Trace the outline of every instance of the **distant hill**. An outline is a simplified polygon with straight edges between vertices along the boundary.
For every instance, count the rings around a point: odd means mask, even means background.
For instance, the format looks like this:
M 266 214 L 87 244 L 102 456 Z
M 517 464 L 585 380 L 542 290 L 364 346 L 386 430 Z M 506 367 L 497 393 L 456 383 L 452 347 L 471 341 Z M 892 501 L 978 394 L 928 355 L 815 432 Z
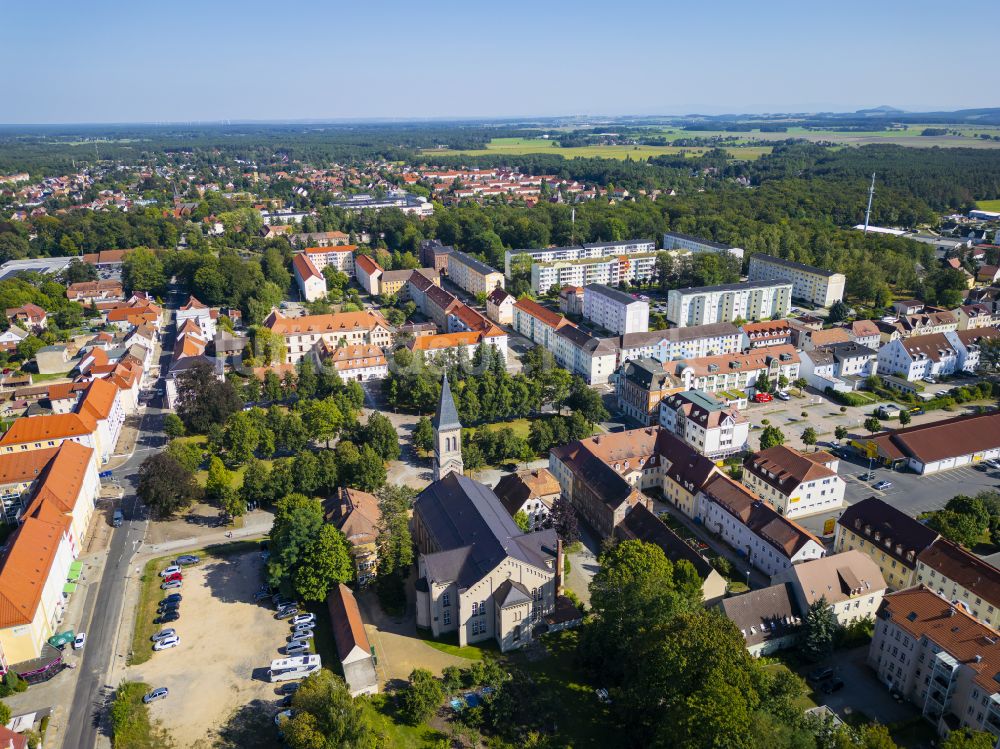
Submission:
M 854 114 L 865 115 L 879 115 L 902 114 L 905 111 L 888 105 L 882 105 L 874 108 L 857 110 Z

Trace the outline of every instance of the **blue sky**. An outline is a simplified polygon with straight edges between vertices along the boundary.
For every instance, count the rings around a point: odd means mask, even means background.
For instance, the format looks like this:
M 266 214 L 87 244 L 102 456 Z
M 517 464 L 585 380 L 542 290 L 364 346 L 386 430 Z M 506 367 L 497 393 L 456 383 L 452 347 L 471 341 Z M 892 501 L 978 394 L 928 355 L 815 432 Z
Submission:
M 915 110 L 1000 106 L 996 86 L 986 85 L 992 60 L 987 50 L 1000 28 L 1000 1 L 970 0 L 959 7 L 921 0 L 702 2 L 635 0 L 629 2 L 482 0 L 231 1 L 53 0 L 45 3 L 5 3 L 0 20 L 0 69 L 4 70 L 0 123 L 104 122 L 391 117 L 483 117 L 582 114 L 667 114 L 745 112 L 847 111 L 884 104 Z M 961 30 L 985 32 L 978 44 Z

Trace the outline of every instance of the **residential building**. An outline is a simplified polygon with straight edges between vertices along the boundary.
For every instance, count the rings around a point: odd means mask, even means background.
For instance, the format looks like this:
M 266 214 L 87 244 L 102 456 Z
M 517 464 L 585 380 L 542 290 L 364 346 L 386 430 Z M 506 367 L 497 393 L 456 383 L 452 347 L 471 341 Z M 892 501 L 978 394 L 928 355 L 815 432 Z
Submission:
M 295 254 L 292 262 L 292 266 L 296 282 L 302 299 L 306 302 L 310 302 L 325 298 L 327 293 L 327 285 L 325 277 L 312 261 L 307 253 Z
M 983 327 L 964 330 L 952 331 L 945 333 L 946 338 L 955 346 L 958 354 L 958 370 L 965 372 L 976 372 L 979 368 L 981 352 L 983 343 L 988 341 L 997 342 L 1000 337 L 1000 330 L 993 327 Z
M 614 242 L 593 243 L 535 250 L 527 249 L 509 250 L 505 252 L 505 262 L 504 273 L 507 278 L 512 278 L 515 271 L 525 269 L 530 265 L 560 261 L 574 261 L 626 256 L 642 254 L 655 254 L 655 242 L 650 240 L 626 240 Z
M 354 260 L 356 278 L 359 284 L 369 295 L 376 296 L 380 294 L 380 279 L 385 271 L 376 261 L 373 257 L 358 254 Z
M 851 323 L 848 329 L 851 338 L 854 342 L 877 351 L 881 345 L 881 332 L 877 324 L 871 320 L 858 320 Z
M 461 425 L 446 373 L 443 379 L 439 403 L 432 424 L 434 431 L 434 450 L 433 475 L 435 482 L 451 473 L 463 474 L 464 468 L 461 439 Z
M 966 415 L 926 424 L 905 427 L 878 434 L 855 444 L 864 450 L 870 442 L 880 463 L 894 467 L 903 466 L 919 474 L 926 475 L 979 462 L 991 458 L 1000 458 L 1000 412 Z
M 504 286 L 504 274 L 466 253 L 454 250 L 448 256 L 447 274 L 450 281 L 454 283 L 468 293 L 474 295 L 481 293 L 489 294 L 493 289 Z
M 579 374 L 590 384 L 602 384 L 607 382 L 617 366 L 617 340 L 597 338 L 581 330 L 566 318 L 525 297 L 515 302 L 513 327 L 518 332 L 552 353 L 560 366 L 575 374 Z
M 818 514 L 823 512 L 838 513 L 843 503 L 847 483 L 836 473 L 840 462 L 836 457 L 824 451 L 805 453 L 784 445 L 780 445 L 748 455 L 744 460 L 742 479 L 743 484 L 774 505 L 780 514 L 792 518 Z
M 530 523 L 529 531 L 539 530 L 548 526 L 550 513 L 554 503 L 561 493 L 561 487 L 553 475 L 545 468 L 522 470 L 503 476 L 493 489 L 500 502 L 511 516 L 515 517 L 518 512 L 523 512 Z
M 563 327 L 572 326 L 572 322 L 565 317 L 545 307 L 532 299 L 526 297 L 516 301 L 513 306 L 513 328 L 518 333 L 546 349 L 554 352 L 555 346 L 555 333 Z
M 1000 628 L 1000 571 L 985 560 L 945 538 L 938 538 L 919 553 L 916 562 L 915 583 L 933 590 L 983 623 L 995 629 Z
M 69 300 L 87 305 L 100 301 L 118 301 L 124 299 L 124 292 L 120 281 L 110 280 L 97 280 L 99 281 L 80 282 L 71 284 L 67 287 L 66 294 Z
M 417 626 L 429 628 L 436 637 L 456 631 L 460 647 L 493 638 L 504 653 L 532 641 L 536 625 L 555 607 L 563 567 L 562 550 L 554 529 L 525 534 L 519 529 L 494 493 L 487 487 L 454 471 L 424 488 L 413 503 L 413 539 L 419 551 L 416 591 Z
M 663 250 L 685 250 L 696 253 L 705 252 L 729 253 L 742 261 L 744 254 L 743 249 L 678 232 L 665 232 L 663 236 Z
M 668 560 L 675 564 L 686 562 L 692 565 L 702 582 L 702 600 L 708 605 L 723 599 L 727 594 L 728 583 L 715 569 L 708 560 L 667 526 L 645 504 L 636 504 L 625 516 L 624 520 L 614 529 L 615 536 L 622 540 L 636 540 L 656 545 L 661 549 Z
M 693 359 L 739 353 L 744 347 L 741 343 L 741 331 L 730 322 L 706 325 L 684 327 L 622 335 L 620 342 L 620 358 L 621 362 L 639 358 L 648 357 L 664 363 L 680 359 Z
M 721 612 L 739 629 L 745 640 L 747 651 L 754 657 L 759 657 L 792 647 L 798 643 L 803 619 L 794 591 L 789 583 L 782 583 L 724 599 L 720 603 Z
M 801 353 L 801 373 L 811 387 L 824 392 L 828 388 L 841 392 L 848 392 L 861 389 L 866 378 L 876 374 L 878 370 L 878 352 L 872 349 L 854 342 L 829 344 Z
M 307 247 L 302 251 L 320 272 L 329 266 L 351 278 L 356 276 L 354 255 L 357 245 L 332 245 L 319 247 Z
M 929 334 L 891 340 L 878 350 L 878 367 L 881 372 L 898 376 L 911 382 L 926 378 L 934 378 L 951 375 L 959 370 L 959 353 L 956 344 L 943 333 Z
M 305 356 L 310 354 L 320 341 L 335 345 L 342 340 L 347 345 L 369 344 L 383 348 L 390 346 L 394 337 L 394 331 L 380 314 L 371 310 L 318 315 L 308 315 L 296 318 L 286 317 L 274 309 L 262 324 L 272 332 L 283 337 L 286 345 L 286 363 L 296 364 Z
M 662 427 L 678 437 L 700 454 L 713 460 L 720 460 L 744 452 L 748 447 L 750 423 L 739 411 L 705 392 L 697 390 L 687 390 L 672 393 L 664 397 L 659 405 L 658 422 Z
M 953 312 L 958 320 L 958 330 L 962 331 L 996 326 L 1000 321 L 1000 315 L 994 312 L 989 304 L 967 304 L 956 308 Z
M 796 564 L 823 557 L 826 553 L 825 547 L 819 539 L 793 521 L 778 513 L 772 505 L 750 490 L 721 473 L 717 473 L 708 479 L 698 494 L 696 516 L 710 532 L 721 537 L 723 541 L 746 558 L 746 563 L 771 577 Z
M 837 522 L 833 549 L 835 553 L 856 549 L 865 553 L 877 564 L 890 590 L 897 590 L 913 586 L 917 581 L 918 556 L 939 538 L 936 531 L 876 497 L 872 496 L 847 507 Z
M 21 453 L 33 450 L 40 450 L 59 446 L 65 442 L 76 442 L 94 451 L 98 451 L 97 434 L 97 426 L 92 417 L 85 413 L 41 415 L 16 419 L 9 429 L 0 438 L 0 454 Z
M 217 327 L 217 316 L 212 314 L 212 308 L 190 295 L 188 301 L 177 310 L 175 323 L 177 330 L 181 331 L 188 320 L 192 320 L 197 324 L 200 335 L 206 341 L 213 338 Z
M 787 317 L 791 306 L 792 284 L 788 282 L 755 281 L 751 282 L 669 290 L 666 316 L 669 321 L 679 327 L 734 321 L 740 319 L 752 322 L 766 319 Z
M 439 286 L 421 270 L 413 271 L 407 283 L 407 291 L 419 310 L 432 321 L 443 334 L 439 335 L 432 333 L 416 336 L 416 340 L 409 345 L 412 350 L 430 353 L 461 347 L 469 349 L 484 345 L 495 347 L 505 363 L 507 358 L 507 334 L 484 316 L 459 300 L 452 294 Z M 469 350 L 470 357 L 474 351 Z
M 498 324 L 503 325 L 513 325 L 513 311 L 516 298 L 501 287 L 497 287 L 487 296 L 486 303 L 486 313 L 488 318 Z
M 366 634 L 358 605 L 352 591 L 342 583 L 338 583 L 328 594 L 327 601 L 332 629 L 343 676 L 352 697 L 378 693 L 378 681 L 375 668 L 375 656 Z
M 994 677 L 1000 670 L 1000 637 L 995 629 L 977 621 L 959 607 L 921 585 L 887 595 L 878 612 L 867 659 L 882 684 L 915 705 L 942 737 L 963 727 L 1000 737 L 1000 686 Z
M 563 314 L 573 316 L 583 316 L 583 287 L 577 286 L 564 286 L 559 293 L 559 309 Z
M 427 335 L 417 337 L 406 345 L 413 352 L 419 352 L 425 356 L 432 358 L 444 351 L 452 351 L 463 350 L 470 360 L 481 346 L 493 347 L 504 361 L 506 361 L 506 335 L 497 328 L 492 336 L 479 331 L 465 331 Z
M 626 293 L 602 284 L 590 284 L 584 287 L 583 317 L 599 327 L 620 335 L 647 332 L 649 325 L 649 303 Z
M 804 300 L 818 307 L 828 308 L 837 302 L 843 300 L 846 278 L 844 274 L 830 271 L 762 253 L 755 253 L 749 258 L 748 281 L 773 281 L 792 282 L 792 298 Z
M 655 425 L 659 420 L 660 402 L 668 395 L 681 389 L 681 383 L 664 369 L 663 365 L 653 359 L 638 359 L 624 363 L 612 377 L 615 385 L 616 403 L 623 414 L 645 426 Z
M 589 284 L 603 284 L 615 287 L 623 282 L 638 284 L 646 283 L 656 275 L 657 252 L 650 252 L 643 254 L 600 256 L 570 260 L 556 260 L 545 262 L 534 262 L 531 266 L 531 289 L 538 294 L 543 294 L 554 288 L 573 286 L 583 287 Z
M 429 240 L 422 240 L 420 246 L 420 258 L 421 264 L 425 267 L 429 267 L 439 272 L 447 272 L 448 268 L 448 257 L 454 249 L 453 247 L 444 245 L 439 241 L 435 239 Z
M 22 340 L 28 337 L 29 333 L 15 325 L 11 325 L 8 329 L 0 333 L 0 350 L 7 352 L 14 351 Z
M 327 232 L 317 232 L 293 234 L 289 238 L 290 243 L 297 247 L 325 247 L 351 244 L 350 235 L 344 232 L 338 231 L 329 231 Z
M 792 343 L 792 329 L 787 320 L 770 320 L 752 323 L 745 323 L 740 326 L 742 350 L 778 345 L 787 345 Z
M 892 321 L 880 321 L 876 323 L 880 331 L 882 343 L 886 343 L 901 338 L 906 338 L 946 332 L 957 330 L 959 324 L 958 317 L 951 311 L 933 308 L 924 308 L 922 312 L 903 315 Z
M 378 499 L 373 494 L 345 487 L 338 487 L 331 498 L 324 503 L 326 520 L 343 533 L 351 549 L 351 553 L 355 568 L 355 578 L 359 586 L 364 586 L 376 577 L 378 560 L 377 539 L 381 513 Z
M 712 393 L 724 393 L 739 391 L 748 395 L 754 390 L 759 377 L 763 374 L 773 384 L 783 377 L 792 382 L 799 378 L 800 357 L 792 346 L 773 346 L 742 353 L 680 360 L 672 363 L 675 375 L 681 380 L 686 390 L 694 389 Z
M 840 626 L 847 626 L 853 622 L 875 616 L 886 592 L 886 585 L 878 567 L 870 557 L 858 550 L 851 550 L 791 566 L 772 578 L 772 584 L 791 582 L 800 611 L 806 612 L 812 604 L 825 599 Z
M 19 307 L 11 308 L 6 309 L 6 317 L 11 324 L 16 324 L 26 329 L 35 331 L 44 330 L 47 326 L 47 313 L 44 309 L 37 305 L 32 303 L 27 303 Z
M 394 209 L 423 218 L 434 213 L 433 203 L 422 197 L 413 195 L 400 190 L 388 190 L 383 197 L 377 197 L 370 194 L 358 194 L 348 195 L 330 204 L 356 214 L 366 210 L 377 212 L 387 209 Z
M 342 346 L 321 340 L 313 350 L 317 366 L 323 368 L 332 368 L 344 382 L 352 381 L 363 382 L 383 379 L 388 376 L 388 363 L 383 349 L 378 346 L 366 344 L 358 344 Z
M 792 332 L 792 345 L 803 351 L 810 351 L 814 349 L 840 343 L 853 343 L 852 337 L 849 330 L 843 327 L 835 327 L 823 329 L 820 325 L 805 324 L 799 319 L 794 319 L 789 322 Z

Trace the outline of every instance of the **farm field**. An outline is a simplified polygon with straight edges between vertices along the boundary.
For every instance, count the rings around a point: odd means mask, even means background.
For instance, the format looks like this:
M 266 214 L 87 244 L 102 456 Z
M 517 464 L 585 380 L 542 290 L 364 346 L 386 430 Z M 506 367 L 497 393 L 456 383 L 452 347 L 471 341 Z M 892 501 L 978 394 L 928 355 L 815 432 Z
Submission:
M 547 140 L 527 138 L 496 138 L 491 141 L 486 149 L 459 150 L 447 149 L 424 150 L 424 154 L 453 155 L 467 155 L 474 156 L 498 154 L 522 155 L 538 153 L 560 155 L 568 159 L 580 157 L 644 160 L 650 157 L 683 153 L 690 156 L 698 156 L 710 149 L 704 147 L 688 148 L 673 146 L 596 146 L 589 146 L 565 148 L 558 147 L 555 140 Z M 771 151 L 771 146 L 728 147 L 727 149 L 735 159 L 755 159 Z
M 1000 148 L 1000 141 L 986 141 L 977 137 L 980 132 L 1000 136 L 1000 128 L 994 127 L 975 128 L 956 126 L 945 126 L 949 129 L 959 131 L 962 135 L 924 136 L 920 134 L 927 126 L 918 124 L 899 129 L 882 131 L 859 131 L 853 132 L 809 129 L 791 125 L 786 132 L 763 132 L 756 130 L 745 132 L 732 132 L 719 130 L 689 131 L 676 128 L 667 128 L 660 131 L 650 130 L 651 134 L 660 135 L 671 141 L 689 138 L 718 138 L 736 137 L 738 144 L 747 144 L 780 141 L 792 138 L 799 138 L 815 142 L 827 142 L 844 145 L 894 144 L 912 147 L 947 147 Z
M 992 200 L 976 201 L 976 207 L 981 210 L 1000 212 L 1000 199 L 996 199 Z

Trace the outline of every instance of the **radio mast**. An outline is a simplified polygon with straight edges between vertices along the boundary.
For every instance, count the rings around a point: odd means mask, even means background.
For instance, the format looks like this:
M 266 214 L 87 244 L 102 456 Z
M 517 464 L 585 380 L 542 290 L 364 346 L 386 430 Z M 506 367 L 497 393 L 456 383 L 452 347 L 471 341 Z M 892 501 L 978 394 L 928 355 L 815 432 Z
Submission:
M 873 171 L 871 184 L 869 192 L 868 202 L 866 211 L 864 227 L 864 233 L 866 236 L 869 228 L 870 215 L 875 188 L 875 174 Z

